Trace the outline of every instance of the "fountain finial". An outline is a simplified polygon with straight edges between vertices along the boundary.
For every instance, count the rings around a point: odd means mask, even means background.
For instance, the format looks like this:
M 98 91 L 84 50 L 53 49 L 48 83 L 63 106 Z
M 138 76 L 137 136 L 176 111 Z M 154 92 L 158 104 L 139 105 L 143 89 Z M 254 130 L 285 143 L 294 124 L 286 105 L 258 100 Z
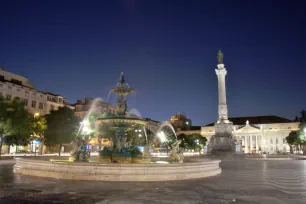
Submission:
M 124 85 L 126 83 L 125 80 L 123 72 L 121 72 L 121 74 L 120 81 L 119 81 L 121 85 Z

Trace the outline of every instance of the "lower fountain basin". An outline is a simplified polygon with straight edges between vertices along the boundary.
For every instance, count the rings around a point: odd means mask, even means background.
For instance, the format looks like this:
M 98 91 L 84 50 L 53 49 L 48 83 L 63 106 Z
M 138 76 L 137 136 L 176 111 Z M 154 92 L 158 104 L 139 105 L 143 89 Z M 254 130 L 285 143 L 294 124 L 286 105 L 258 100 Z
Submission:
M 178 180 L 192 179 L 208 177 L 217 175 L 221 173 L 221 169 L 219 166 L 220 160 L 211 160 L 205 159 L 187 162 L 185 163 L 171 163 L 167 164 L 161 163 L 153 164 L 155 163 L 145 164 L 109 164 L 78 162 L 77 163 L 71 162 L 53 162 L 34 159 L 16 158 L 16 163 L 14 167 L 15 173 L 32 176 L 44 177 L 60 179 L 81 180 L 120 181 L 155 181 Z

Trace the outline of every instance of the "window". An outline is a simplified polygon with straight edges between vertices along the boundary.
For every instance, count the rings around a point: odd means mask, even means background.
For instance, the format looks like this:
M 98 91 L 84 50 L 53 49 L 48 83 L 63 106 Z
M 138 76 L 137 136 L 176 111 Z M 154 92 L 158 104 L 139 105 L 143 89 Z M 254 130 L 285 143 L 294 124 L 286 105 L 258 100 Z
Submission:
M 2 91 L 1 93 L 0 91 L 0 97 L 4 96 L 3 95 Z
M 288 127 L 288 129 L 291 129 L 291 127 Z
M 39 104 L 39 109 L 43 109 L 43 103 L 41 101 Z
M 270 139 L 270 144 L 273 144 L 273 139 Z
M 11 79 L 11 82 L 19 85 L 22 85 L 22 82 L 19 80 L 15 79 Z
M 54 110 L 54 106 L 52 104 L 50 107 L 50 110 Z
M 29 92 L 27 91 L 25 91 L 25 93 L 27 96 Z
M 283 144 L 286 144 L 286 138 L 283 138 Z
M 33 93 L 33 96 L 36 96 L 36 93 Z
M 3 87 L 3 84 L 0 84 L 0 87 Z
M 10 86 L 8 86 L 8 89 L 12 89 L 12 87 Z
M 59 103 L 62 103 L 62 99 L 60 98 L 58 99 Z
M 40 95 L 41 98 L 43 98 L 43 95 Z
M 16 97 L 14 98 L 18 101 L 20 101 L 20 97 Z
M 33 100 L 32 103 L 32 108 L 35 108 L 36 106 L 36 101 Z
M 10 95 L 8 95 L 6 96 L 8 100 L 11 100 L 12 96 Z
M 278 138 L 276 138 L 276 144 L 278 144 Z
M 24 99 L 24 106 L 27 106 L 28 104 L 28 99 Z
M 5 80 L 5 77 L 2 75 L 0 75 L 0 80 L 3 81 Z
M 17 92 L 21 91 L 19 90 L 21 89 L 17 89 Z

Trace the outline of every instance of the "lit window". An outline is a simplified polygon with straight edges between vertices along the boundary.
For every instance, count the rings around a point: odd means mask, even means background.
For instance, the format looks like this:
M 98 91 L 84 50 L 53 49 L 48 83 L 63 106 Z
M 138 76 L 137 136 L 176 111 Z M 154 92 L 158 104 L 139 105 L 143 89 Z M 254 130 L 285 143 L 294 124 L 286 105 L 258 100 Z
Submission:
M 39 104 L 39 109 L 43 109 L 43 103 L 41 101 Z
M 32 103 L 32 108 L 35 108 L 36 106 L 36 101 L 33 100 Z
M 7 100 L 11 100 L 12 96 L 10 95 L 8 95 L 6 96 Z

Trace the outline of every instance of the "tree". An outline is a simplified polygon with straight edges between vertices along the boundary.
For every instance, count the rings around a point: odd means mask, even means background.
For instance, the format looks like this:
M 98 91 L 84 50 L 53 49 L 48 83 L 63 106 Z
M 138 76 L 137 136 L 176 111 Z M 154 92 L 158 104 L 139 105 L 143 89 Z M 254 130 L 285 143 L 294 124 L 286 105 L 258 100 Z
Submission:
M 301 149 L 302 150 L 304 155 L 306 155 L 306 132 L 305 134 L 306 128 L 306 124 L 304 123 L 303 122 L 300 126 L 300 129 L 297 131 L 291 131 L 289 135 L 286 138 L 287 143 L 290 145 L 290 152 L 293 153 L 293 146 L 296 146 L 297 149 Z
M 80 119 L 76 116 L 74 115 L 74 111 L 67 107 L 61 107 L 57 110 L 53 110 L 46 116 L 47 126 L 48 127 L 45 131 L 44 136 L 46 144 L 51 145 L 59 144 L 59 155 L 60 157 L 61 149 L 64 143 L 70 143 L 74 138 L 77 134 L 80 122 Z
M 298 140 L 297 131 L 292 131 L 288 134 L 290 135 L 286 137 L 286 140 L 290 148 L 290 153 L 294 154 L 293 153 L 293 147 L 298 145 Z
M 204 147 L 206 145 L 207 139 L 201 135 L 199 134 L 193 134 L 189 135 L 181 134 L 179 136 L 178 134 L 178 139 L 183 141 L 180 143 L 180 147 L 183 147 L 184 149 L 198 151 L 200 152 Z
M 8 145 L 24 145 L 28 144 L 30 140 L 31 130 L 31 115 L 24 109 L 24 104 L 17 100 L 13 100 L 11 101 L 0 98 L 0 154 L 1 158 L 2 147 L 4 143 Z
M 35 116 L 35 114 L 33 118 L 32 116 L 32 122 L 31 120 L 32 126 L 31 125 L 32 133 L 32 140 L 35 139 L 36 139 L 40 140 L 41 144 L 41 149 L 40 151 L 42 154 L 43 150 L 43 145 L 45 140 L 44 136 L 44 132 L 47 128 L 47 122 L 45 117 Z
M 306 155 L 306 124 L 304 123 L 303 122 L 300 126 L 299 132 L 298 130 L 297 132 L 298 142 L 303 152 L 303 155 Z

